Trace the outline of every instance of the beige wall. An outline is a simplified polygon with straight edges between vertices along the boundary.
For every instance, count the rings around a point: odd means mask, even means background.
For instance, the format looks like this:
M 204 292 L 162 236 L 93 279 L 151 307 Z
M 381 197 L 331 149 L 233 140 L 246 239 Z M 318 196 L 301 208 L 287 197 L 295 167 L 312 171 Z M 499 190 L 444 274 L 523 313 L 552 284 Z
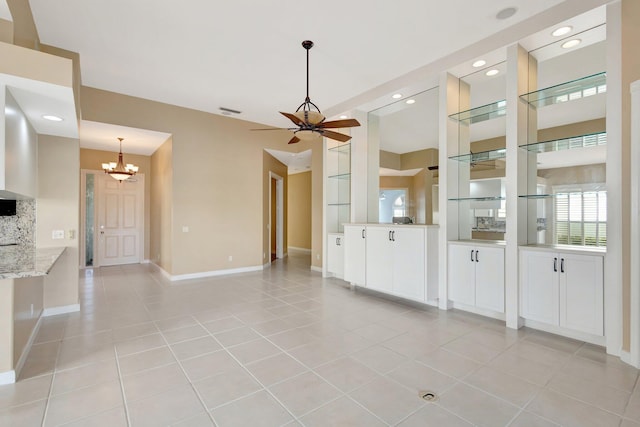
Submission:
M 130 154 L 124 152 L 124 159 L 126 163 L 133 163 L 139 167 L 139 174 L 144 174 L 144 237 L 144 257 L 146 261 L 151 259 L 150 245 L 151 225 L 151 221 L 150 217 L 151 213 L 151 157 L 147 156 Z M 101 164 L 110 161 L 117 161 L 118 153 L 113 152 L 80 148 L 80 168 L 86 170 L 97 171 L 102 174 Z M 114 148 L 117 144 L 114 137 Z
M 38 192 L 36 214 L 36 242 L 39 247 L 55 247 L 66 246 L 66 250 L 55 266 L 56 278 L 47 278 L 44 293 L 44 307 L 46 308 L 78 304 L 78 273 L 79 247 L 78 242 L 80 222 L 79 217 L 80 162 L 79 155 L 79 140 L 45 135 L 38 135 Z M 65 230 L 65 239 L 52 240 L 52 230 Z M 70 230 L 75 234 L 72 238 Z
M 301 173 L 293 174 L 288 176 L 288 190 L 287 194 L 288 204 L 288 246 L 296 248 L 307 249 L 311 250 L 311 220 L 312 174 L 310 171 Z
M 269 211 L 270 203 L 270 190 L 271 186 L 270 171 L 283 179 L 283 253 L 287 253 L 287 222 L 288 203 L 286 195 L 288 190 L 288 185 L 287 166 L 276 159 L 267 152 L 263 150 L 263 174 L 262 183 L 263 193 L 262 198 L 263 202 L 262 209 L 264 227 L 262 235 L 263 241 L 262 245 L 263 263 L 268 263 L 270 260 L 271 249 L 270 245 L 270 227 L 268 227 L 271 212 Z M 275 216 L 273 219 L 274 224 L 271 229 L 275 228 Z M 275 244 L 272 246 L 275 248 Z
M 8 43 L 13 45 L 13 22 L 8 20 L 0 19 L 0 42 Z
M 595 165 L 590 165 L 570 167 L 539 170 L 537 175 L 540 177 L 545 178 L 547 185 L 579 184 L 590 183 L 606 183 L 606 164 L 597 164 Z
M 155 260 L 157 245 L 172 252 L 167 260 L 161 250 L 163 269 L 175 275 L 263 265 L 265 235 L 263 153 L 264 148 L 299 152 L 311 148 L 322 150 L 320 144 L 308 142 L 287 146 L 290 136 L 289 132 L 250 132 L 256 127 L 254 123 L 86 87 L 82 87 L 82 119 L 165 132 L 172 135 L 170 152 L 152 155 L 151 204 L 151 255 Z M 170 235 L 166 236 L 165 229 L 154 225 L 158 195 L 163 198 L 162 205 L 165 215 L 170 211 Z M 163 176 L 156 169 L 156 164 L 168 166 L 170 158 L 171 194 L 165 194 L 155 181 Z M 322 212 L 322 160 L 318 169 L 319 187 L 315 188 L 320 196 L 319 212 Z M 318 241 L 318 252 L 322 252 L 321 237 Z M 189 233 L 181 232 L 184 225 L 189 227 Z M 318 223 L 321 236 L 321 214 Z M 227 261 L 231 254 L 233 262 Z
M 32 12 L 28 1 L 20 0 L 8 0 L 6 1 L 14 23 L 14 44 L 32 49 L 37 49 L 39 46 L 39 39 L 37 30 L 33 18 Z
M 150 248 L 150 259 L 166 271 L 172 271 L 171 265 L 172 251 L 172 205 L 173 179 L 172 156 L 172 137 L 155 151 L 151 158 L 151 170 L 149 182 L 151 187 L 150 206 L 150 234 L 149 238 Z

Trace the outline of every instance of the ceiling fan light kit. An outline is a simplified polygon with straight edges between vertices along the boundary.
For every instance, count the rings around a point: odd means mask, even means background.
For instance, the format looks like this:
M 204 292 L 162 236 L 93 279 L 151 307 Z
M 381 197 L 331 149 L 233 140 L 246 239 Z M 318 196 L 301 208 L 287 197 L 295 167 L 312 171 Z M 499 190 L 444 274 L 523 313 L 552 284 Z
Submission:
M 349 141 L 351 136 L 328 130 L 326 129 L 334 129 L 361 126 L 356 119 L 345 119 L 325 122 L 325 117 L 320 110 L 311 100 L 309 96 L 309 50 L 313 47 L 314 43 L 309 40 L 305 40 L 301 43 L 306 52 L 306 86 L 307 92 L 304 102 L 297 109 L 294 113 L 279 112 L 284 116 L 291 120 L 296 127 L 287 129 L 294 131 L 294 136 L 287 144 L 293 144 L 302 140 L 306 141 L 316 139 L 321 136 L 343 142 Z M 254 129 L 257 130 L 280 130 L 276 128 L 270 129 Z

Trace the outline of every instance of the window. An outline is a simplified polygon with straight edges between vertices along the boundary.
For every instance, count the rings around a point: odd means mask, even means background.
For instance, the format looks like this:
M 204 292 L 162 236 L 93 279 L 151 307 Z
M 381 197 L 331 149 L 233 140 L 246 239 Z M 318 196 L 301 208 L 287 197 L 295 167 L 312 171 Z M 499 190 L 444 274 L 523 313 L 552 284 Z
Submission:
M 554 189 L 555 195 L 554 209 L 555 221 L 554 235 L 556 244 L 560 244 L 605 247 L 606 243 L 607 202 L 605 190 L 594 190 L 584 189 L 572 190 Z

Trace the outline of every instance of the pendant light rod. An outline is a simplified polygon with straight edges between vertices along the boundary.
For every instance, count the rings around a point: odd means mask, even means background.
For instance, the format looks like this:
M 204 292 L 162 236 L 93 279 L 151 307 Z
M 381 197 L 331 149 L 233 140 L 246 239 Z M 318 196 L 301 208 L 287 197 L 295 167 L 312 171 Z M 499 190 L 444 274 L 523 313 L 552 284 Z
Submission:
M 302 41 L 302 45 L 306 50 L 306 97 L 305 101 L 308 102 L 310 101 L 309 92 L 309 51 L 314 45 L 313 41 L 308 40 Z

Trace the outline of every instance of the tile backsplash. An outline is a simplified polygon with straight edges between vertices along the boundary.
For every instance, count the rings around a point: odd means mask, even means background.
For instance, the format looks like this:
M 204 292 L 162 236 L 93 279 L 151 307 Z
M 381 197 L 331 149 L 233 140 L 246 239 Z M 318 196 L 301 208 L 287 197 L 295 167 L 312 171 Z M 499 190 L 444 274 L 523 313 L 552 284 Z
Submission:
M 0 216 L 0 244 L 14 243 L 30 245 L 35 244 L 36 207 L 36 200 L 18 200 L 16 203 L 16 216 Z

